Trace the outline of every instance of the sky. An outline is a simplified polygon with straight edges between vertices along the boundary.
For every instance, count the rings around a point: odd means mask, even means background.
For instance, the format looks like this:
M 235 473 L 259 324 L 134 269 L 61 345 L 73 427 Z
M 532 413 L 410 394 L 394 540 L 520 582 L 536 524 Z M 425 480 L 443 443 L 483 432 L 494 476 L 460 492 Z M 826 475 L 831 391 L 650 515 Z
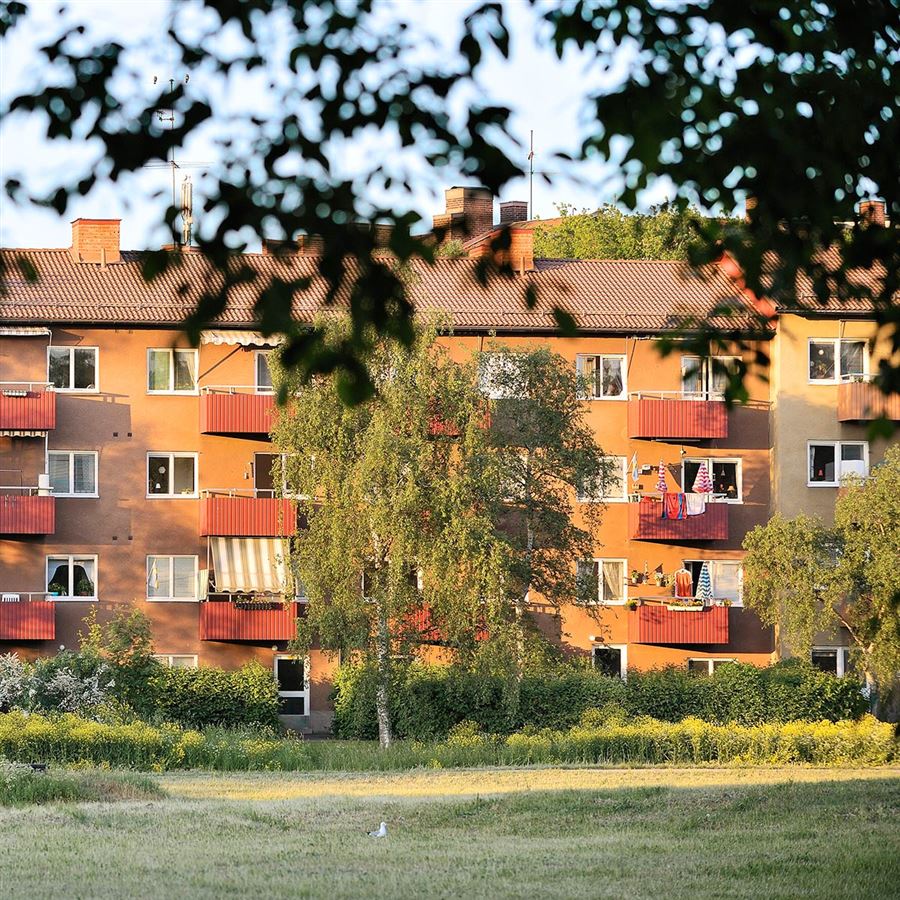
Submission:
M 523 0 L 509 0 L 503 5 L 512 37 L 510 59 L 489 55 L 481 73 L 480 83 L 488 87 L 492 99 L 513 109 L 512 129 L 522 147 L 518 152 L 525 173 L 530 131 L 534 132 L 535 170 L 548 176 L 534 178 L 534 216 L 555 216 L 557 203 L 588 209 L 615 200 L 620 178 L 615 168 L 600 162 L 559 163 L 552 158 L 557 153 L 577 153 L 585 133 L 584 92 L 602 85 L 616 73 L 597 74 L 578 53 L 569 52 L 559 61 L 535 26 L 535 17 Z M 74 0 L 62 14 L 57 0 L 32 0 L 33 21 L 15 31 L 0 53 L 0 104 L 48 73 L 39 69 L 35 49 L 69 20 L 87 21 L 90 39 L 112 38 L 132 49 L 127 58 L 136 75 L 127 90 L 151 92 L 154 78 L 182 77 L 174 69 L 165 35 L 169 5 L 165 0 Z M 128 249 L 158 246 L 169 238 L 161 224 L 162 212 L 171 198 L 171 176 L 164 167 L 136 172 L 115 184 L 101 181 L 87 196 L 75 199 L 64 217 L 45 209 L 15 206 L 5 195 L 0 201 L 0 245 L 32 247 L 69 246 L 70 220 L 79 217 L 122 218 L 122 247 Z M 38 190 L 50 177 L 92 167 L 97 150 L 77 142 L 59 145 L 49 143 L 39 122 L 9 115 L 0 126 L 0 180 L 15 177 Z M 395 0 L 392 11 L 412 19 L 434 42 L 423 41 L 423 54 L 446 52 L 457 43 L 464 16 L 477 4 L 468 0 Z M 379 195 L 373 187 L 371 200 L 417 211 L 426 220 L 443 209 L 442 188 L 468 182 L 451 170 L 421 172 L 409 191 Z M 203 178 L 218 162 L 214 125 L 177 153 L 181 161 L 202 164 L 188 170 L 194 183 L 194 208 L 199 209 L 203 194 Z M 239 111 L 265 109 L 265 95 L 257 78 L 233 79 L 219 96 L 224 108 Z M 333 165 L 350 175 L 373 153 L 386 152 L 374 136 L 366 136 L 334 150 Z M 527 176 L 510 184 L 501 199 L 529 199 Z M 641 200 L 645 207 L 675 193 L 670 185 L 660 183 Z M 466 102 L 466 94 L 453 98 L 457 107 Z M 252 134 L 239 135 L 249 145 Z M 194 85 L 205 76 L 194 73 Z M 252 250 L 255 236 L 246 236 Z

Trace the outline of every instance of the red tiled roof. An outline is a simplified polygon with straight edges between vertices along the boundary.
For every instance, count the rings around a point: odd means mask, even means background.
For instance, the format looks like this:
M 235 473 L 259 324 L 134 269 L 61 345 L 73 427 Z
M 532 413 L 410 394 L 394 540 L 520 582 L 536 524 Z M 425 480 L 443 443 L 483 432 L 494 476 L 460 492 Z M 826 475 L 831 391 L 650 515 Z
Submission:
M 409 291 L 416 310 L 447 313 L 456 329 L 535 331 L 556 330 L 552 307 L 566 308 L 585 331 L 656 332 L 672 329 L 685 315 L 727 328 L 750 324 L 748 307 L 732 281 L 716 266 L 697 272 L 680 262 L 635 260 L 537 260 L 534 271 L 521 276 L 492 276 L 485 288 L 475 279 L 475 259 L 440 259 L 432 266 L 417 262 Z M 44 250 L 0 250 L 6 267 L 5 293 L 0 294 L 0 322 L 180 323 L 205 288 L 220 277 L 199 254 L 183 253 L 182 263 L 147 283 L 141 275 L 141 252 L 124 251 L 121 262 L 105 266 L 76 263 L 66 249 Z M 217 319 L 220 325 L 245 327 L 255 323 L 253 304 L 261 285 L 275 277 L 286 279 L 309 276 L 311 287 L 294 295 L 293 312 L 298 321 L 310 321 L 323 307 L 326 284 L 318 275 L 316 257 L 297 255 L 281 257 L 247 253 L 235 259 L 257 273 L 257 283 L 235 287 L 228 309 Z M 39 272 L 39 280 L 30 282 L 20 274 L 15 258 L 24 257 Z M 523 298 L 529 283 L 538 289 L 538 307 L 528 311 Z M 350 282 L 338 292 L 337 305 L 348 303 Z M 734 317 L 721 314 L 723 307 L 737 311 Z

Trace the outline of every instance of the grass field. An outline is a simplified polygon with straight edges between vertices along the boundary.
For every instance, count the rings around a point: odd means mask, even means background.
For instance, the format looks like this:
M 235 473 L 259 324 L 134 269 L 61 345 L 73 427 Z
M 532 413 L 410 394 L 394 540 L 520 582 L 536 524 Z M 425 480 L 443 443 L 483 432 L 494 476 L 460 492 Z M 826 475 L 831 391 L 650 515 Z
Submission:
M 900 879 L 900 769 L 534 768 L 413 772 L 375 775 L 327 775 L 179 773 L 156 777 L 165 798 L 91 803 L 59 803 L 0 809 L 0 897 L 257 897 L 506 897 L 825 898 L 886 898 L 895 896 Z M 389 835 L 384 841 L 366 836 L 384 818 Z

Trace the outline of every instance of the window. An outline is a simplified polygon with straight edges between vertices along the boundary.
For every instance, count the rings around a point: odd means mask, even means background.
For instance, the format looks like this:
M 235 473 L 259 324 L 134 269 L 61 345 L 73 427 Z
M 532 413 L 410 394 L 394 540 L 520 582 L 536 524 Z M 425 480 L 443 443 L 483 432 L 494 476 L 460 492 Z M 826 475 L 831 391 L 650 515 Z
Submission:
M 842 479 L 851 475 L 868 477 L 868 444 L 864 442 L 809 442 L 808 447 L 809 467 L 808 486 L 838 487 Z
M 625 679 L 627 672 L 627 645 L 595 645 L 592 649 L 592 666 L 605 675 Z
M 273 385 L 271 373 L 269 366 L 269 358 L 272 351 L 255 351 L 255 384 L 257 393 L 273 393 Z
M 193 393 L 197 391 L 197 351 L 192 349 L 148 349 L 148 393 Z
M 49 347 L 48 352 L 48 380 L 57 390 L 94 392 L 98 390 L 98 347 Z
M 847 659 L 848 647 L 813 647 L 811 651 L 811 662 L 813 666 L 824 672 L 843 677 L 848 671 Z
M 91 451 L 48 451 L 48 470 L 53 491 L 55 496 L 72 497 L 84 496 L 89 497 L 97 497 L 97 475 L 98 453 Z
M 868 360 L 866 340 L 810 339 L 808 346 L 808 373 L 810 383 L 833 383 L 862 376 L 866 373 Z
M 522 397 L 524 393 L 524 386 L 520 372 L 520 357 L 511 353 L 482 353 L 479 362 L 479 387 L 482 393 L 489 399 L 517 399 Z
M 627 600 L 626 579 L 626 559 L 594 559 L 592 560 L 579 560 L 577 564 L 576 576 L 578 600 L 583 603 L 597 603 L 605 605 L 621 605 Z
M 96 580 L 97 556 L 63 555 L 47 557 L 46 575 L 47 579 L 47 592 L 59 598 L 97 600 Z
M 624 399 L 626 395 L 626 374 L 625 355 L 579 355 L 576 359 L 576 370 L 579 377 L 581 396 L 586 399 Z
M 149 453 L 148 458 L 148 496 L 189 497 L 197 497 L 197 455 L 193 453 Z
M 150 555 L 147 559 L 147 599 L 155 601 L 198 601 L 198 556 L 172 556 Z
M 738 370 L 739 357 L 727 356 L 719 356 L 706 358 L 694 356 L 681 356 L 681 372 L 682 392 L 687 399 L 722 399 L 730 376 Z
M 577 500 L 583 503 L 616 502 L 627 502 L 627 491 L 627 457 L 606 457 L 610 465 L 607 474 L 607 489 L 604 493 L 601 485 L 596 484 L 598 479 L 587 478 L 581 481 L 577 486 Z
M 279 713 L 283 715 L 297 715 L 301 716 L 309 714 L 308 702 L 309 686 L 309 667 L 308 660 L 301 657 L 291 656 L 276 656 L 274 662 L 276 682 L 278 686 L 279 704 Z
M 735 662 L 735 659 L 710 659 L 694 658 L 688 660 L 688 668 L 689 672 L 706 677 L 711 676 L 719 666 Z
M 696 597 L 700 574 L 704 561 L 707 564 L 710 576 L 712 597 L 717 600 L 730 600 L 734 606 L 742 606 L 743 575 L 741 562 L 732 560 L 684 560 L 684 567 L 691 573 L 692 581 L 692 591 L 691 596 Z
M 198 659 L 196 654 L 153 654 L 153 658 L 166 667 L 175 668 L 198 668 Z
M 699 471 L 701 463 L 705 463 L 713 485 L 713 499 L 741 503 L 742 495 L 742 472 L 740 460 L 730 459 L 709 458 L 705 459 L 692 458 L 683 460 L 682 469 L 682 486 L 684 491 L 691 492 Z

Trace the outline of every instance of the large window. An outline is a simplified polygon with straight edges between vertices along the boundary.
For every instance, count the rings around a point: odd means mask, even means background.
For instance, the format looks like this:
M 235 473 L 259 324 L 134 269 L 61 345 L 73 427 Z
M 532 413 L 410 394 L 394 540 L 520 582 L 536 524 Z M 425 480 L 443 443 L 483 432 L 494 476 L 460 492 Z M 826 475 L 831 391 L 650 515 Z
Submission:
M 148 349 L 148 392 L 165 394 L 178 393 L 193 393 L 197 391 L 197 375 L 198 355 L 195 349 Z
M 55 496 L 70 497 L 97 497 L 97 469 L 98 453 L 91 451 L 48 451 L 48 469 L 51 485 Z
M 606 491 L 598 478 L 590 478 L 582 480 L 577 486 L 577 500 L 582 503 L 621 502 L 627 501 L 627 457 L 607 457 L 608 466 Z
M 705 464 L 713 485 L 713 499 L 734 502 L 741 502 L 742 496 L 742 476 L 741 461 L 737 459 L 703 458 L 692 458 L 683 460 L 682 471 L 682 484 L 684 492 L 692 492 L 701 464 Z
M 848 647 L 822 647 L 813 647 L 811 651 L 811 662 L 813 666 L 824 672 L 840 676 L 846 675 L 848 668 L 847 659 Z
M 692 356 L 681 356 L 681 373 L 682 393 L 688 399 L 722 399 L 731 375 L 737 371 L 739 358 L 731 356 L 702 357 Z
M 48 382 L 61 391 L 75 391 L 94 392 L 98 390 L 98 347 L 49 347 L 48 352 Z
M 524 386 L 520 372 L 520 357 L 511 353 L 495 353 L 482 353 L 479 362 L 479 386 L 482 393 L 490 399 L 516 399 L 524 396 Z
M 717 600 L 730 600 L 734 606 L 742 606 L 742 593 L 743 583 L 742 562 L 734 560 L 684 560 L 684 566 L 691 573 L 692 581 L 692 596 L 696 596 L 701 571 L 705 561 L 708 568 L 711 583 L 712 597 Z
M 842 479 L 850 475 L 868 477 L 868 444 L 864 442 L 808 442 L 808 487 L 838 487 Z
M 592 559 L 578 561 L 576 575 L 579 602 L 587 603 L 597 603 L 605 605 L 621 605 L 627 600 L 626 579 L 626 559 Z
M 177 497 L 188 498 L 197 496 L 197 455 L 193 453 L 148 453 L 148 497 Z
M 77 599 L 92 600 L 97 598 L 97 556 L 57 555 L 47 557 L 46 573 L 48 593 L 63 599 Z
M 809 382 L 814 383 L 829 384 L 865 375 L 868 361 L 867 347 L 865 340 L 820 339 L 810 339 L 808 346 L 808 366 Z
M 579 388 L 583 397 L 587 399 L 624 399 L 627 393 L 626 380 L 626 358 L 622 355 L 579 355 L 576 359 L 576 368 L 579 379 Z
M 309 691 L 309 669 L 308 660 L 298 656 L 276 656 L 274 661 L 276 682 L 278 686 L 279 704 L 279 712 L 283 715 L 309 715 L 308 699 Z
M 255 386 L 258 393 L 273 393 L 273 385 L 271 373 L 269 366 L 269 359 L 272 351 L 258 351 L 255 351 Z
M 147 599 L 153 601 L 198 601 L 198 557 L 187 555 L 168 556 L 158 555 L 149 555 L 147 559 Z
M 603 645 L 595 645 L 592 649 L 592 666 L 605 675 L 625 679 L 627 672 L 627 645 Z

